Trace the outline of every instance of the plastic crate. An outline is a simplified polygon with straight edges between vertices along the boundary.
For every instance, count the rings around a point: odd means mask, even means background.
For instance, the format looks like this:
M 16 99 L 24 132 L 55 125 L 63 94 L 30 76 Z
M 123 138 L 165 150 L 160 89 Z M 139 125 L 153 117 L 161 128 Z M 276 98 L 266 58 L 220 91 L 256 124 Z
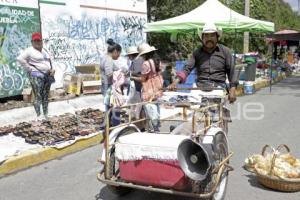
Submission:
M 186 81 L 186 83 L 194 83 L 196 79 L 196 74 L 192 72 L 187 78 Z
M 192 69 L 192 71 L 187 78 L 185 84 L 189 84 L 188 86 L 185 86 L 188 87 L 192 86 L 190 84 L 191 84 L 195 83 L 196 78 L 197 76 L 195 68 L 193 71 Z M 176 61 L 176 72 L 178 72 L 182 71 L 185 65 L 186 61 Z M 179 84 L 179 86 L 185 87 L 184 85 L 184 84 Z
M 176 72 L 181 71 L 182 71 L 183 68 L 185 64 L 185 61 L 176 61 L 175 64 Z
M 244 82 L 245 79 L 245 75 L 246 77 L 245 72 L 245 70 L 241 70 L 239 74 L 239 80 L 243 80 Z

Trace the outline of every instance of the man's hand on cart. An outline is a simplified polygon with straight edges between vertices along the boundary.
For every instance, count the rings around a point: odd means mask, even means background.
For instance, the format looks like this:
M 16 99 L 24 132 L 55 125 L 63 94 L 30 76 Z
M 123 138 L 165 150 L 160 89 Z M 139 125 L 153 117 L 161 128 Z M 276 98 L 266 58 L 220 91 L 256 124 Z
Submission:
M 235 102 L 237 98 L 236 97 L 236 89 L 237 88 L 233 87 L 231 88 L 230 88 L 228 96 L 229 103 L 231 103 L 231 104 Z
M 178 78 L 176 78 L 167 88 L 167 90 L 174 91 L 176 88 L 178 83 L 180 83 L 180 79 Z

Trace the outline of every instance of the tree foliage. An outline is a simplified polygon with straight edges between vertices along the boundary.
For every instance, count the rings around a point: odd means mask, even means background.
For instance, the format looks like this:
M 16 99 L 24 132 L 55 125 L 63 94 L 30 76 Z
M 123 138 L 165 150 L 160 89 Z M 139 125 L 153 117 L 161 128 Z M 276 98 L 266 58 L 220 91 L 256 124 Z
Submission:
M 286 29 L 300 30 L 300 17 L 291 9 L 290 5 L 282 0 L 250 0 L 250 17 L 257 19 L 275 22 L 275 31 Z M 164 33 L 148 33 L 148 42 L 160 49 L 159 54 L 166 59 L 176 59 L 169 55 L 174 55 L 174 52 L 181 52 L 183 57 L 187 57 L 196 46 L 200 44 L 197 34 L 183 35 L 184 34 L 178 36 L 176 43 L 171 42 L 170 38 L 170 34 Z M 150 22 L 162 20 L 177 16 L 188 12 L 202 4 L 205 0 L 147 0 L 148 14 L 148 21 Z M 242 52 L 243 46 L 243 34 L 236 34 L 224 34 L 221 42 L 230 47 L 231 48 L 237 49 L 238 52 Z M 266 47 L 263 34 L 254 34 L 250 34 L 250 51 L 265 51 Z M 244 14 L 244 0 L 218 0 L 237 12 Z

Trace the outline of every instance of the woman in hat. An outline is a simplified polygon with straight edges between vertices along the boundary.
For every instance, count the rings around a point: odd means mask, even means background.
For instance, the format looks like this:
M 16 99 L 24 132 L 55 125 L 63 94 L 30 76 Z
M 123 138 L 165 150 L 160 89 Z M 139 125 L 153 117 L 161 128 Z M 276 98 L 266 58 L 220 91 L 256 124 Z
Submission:
M 160 64 L 160 60 L 156 54 L 155 55 L 156 48 L 146 43 L 139 46 L 139 53 L 138 57 L 143 57 L 144 61 L 141 68 L 141 72 L 142 76 L 141 75 L 142 89 L 142 100 L 152 102 L 150 101 L 155 101 L 160 97 L 162 96 L 163 79 L 161 75 Z M 145 105 L 145 109 L 147 113 L 151 120 L 152 125 L 155 132 L 159 132 L 159 120 L 160 116 L 159 112 L 159 108 L 157 104 L 152 104 L 150 103 Z
M 128 48 L 127 52 L 127 56 L 129 61 L 130 81 L 130 86 L 128 103 L 131 104 L 138 103 L 142 102 L 141 95 L 142 84 L 141 81 L 141 67 L 144 61 L 143 57 L 137 57 L 139 53 L 137 47 L 132 46 Z M 132 116 L 136 119 L 140 118 L 140 114 L 142 107 L 142 106 L 137 105 L 139 106 L 133 106 L 131 110 L 134 115 Z

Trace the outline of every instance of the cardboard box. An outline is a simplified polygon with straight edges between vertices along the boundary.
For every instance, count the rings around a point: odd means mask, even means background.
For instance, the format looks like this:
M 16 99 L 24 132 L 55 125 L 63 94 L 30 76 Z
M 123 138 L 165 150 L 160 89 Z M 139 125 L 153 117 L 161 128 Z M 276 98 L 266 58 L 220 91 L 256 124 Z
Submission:
M 97 76 L 94 74 L 80 74 L 82 81 L 92 81 L 99 80 L 98 76 Z
M 82 88 L 83 94 L 93 94 L 100 93 L 101 91 L 101 81 L 83 81 L 82 84 Z
M 76 83 L 72 83 L 68 86 L 67 93 L 69 94 L 73 94 L 79 96 L 81 93 L 81 85 L 82 84 L 78 85 Z
M 33 95 L 32 88 L 24 88 L 22 92 L 24 102 L 29 103 L 31 103 L 33 99 Z
M 87 74 L 95 74 L 97 70 L 98 67 L 98 69 L 100 68 L 98 64 L 87 64 L 83 65 L 75 66 L 76 72 L 76 73 Z
M 80 74 L 68 74 L 64 76 L 64 82 L 63 87 L 68 94 L 72 94 L 77 95 L 79 96 L 81 93 L 82 78 Z

